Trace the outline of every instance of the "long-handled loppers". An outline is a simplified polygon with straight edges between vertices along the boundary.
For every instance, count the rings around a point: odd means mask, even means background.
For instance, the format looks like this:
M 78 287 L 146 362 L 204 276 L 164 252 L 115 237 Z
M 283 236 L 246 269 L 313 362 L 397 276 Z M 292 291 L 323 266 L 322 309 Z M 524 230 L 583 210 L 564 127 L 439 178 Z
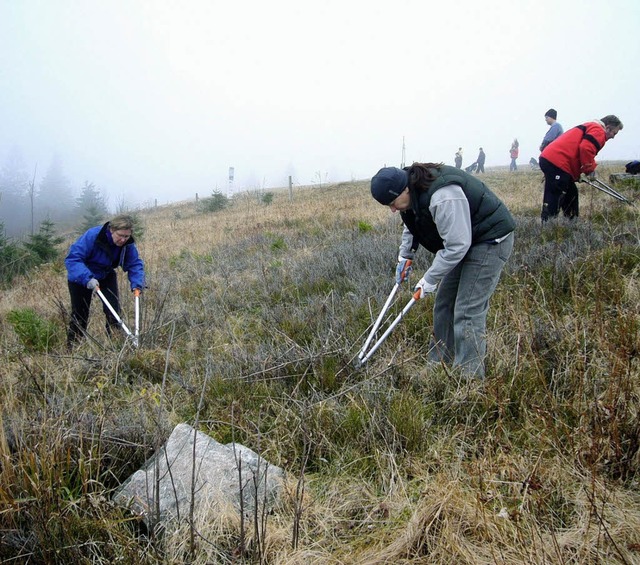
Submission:
M 358 355 L 357 366 L 362 366 L 370 359 L 373 354 L 382 344 L 415 303 L 420 299 L 421 290 L 419 289 L 414 293 L 411 299 L 406 305 L 400 313 L 387 328 L 380 338 L 374 343 L 367 352 L 367 349 L 382 320 L 388 309 L 394 296 L 400 286 L 396 283 L 379 316 L 363 347 Z
M 135 315 L 134 337 L 133 339 L 134 347 L 138 348 L 139 342 L 139 322 L 140 312 L 139 308 L 140 294 L 140 290 L 135 288 L 134 293 Z
M 602 181 L 596 178 L 590 179 L 585 178 L 581 178 L 579 182 L 584 182 L 610 196 L 620 201 L 632 206 L 635 206 L 634 202 L 628 199 L 608 185 Z
M 127 338 L 131 338 L 135 347 L 139 346 L 138 345 L 138 304 L 137 302 L 138 296 L 136 296 L 136 335 L 134 336 L 132 332 L 118 314 L 99 288 L 100 287 L 96 287 L 95 291 L 103 302 L 107 307 L 115 319 L 119 324 L 125 333 Z
M 393 300 L 397 292 L 400 287 L 399 283 L 396 282 L 389 295 L 366 340 L 358 355 L 358 362 L 361 362 L 363 357 L 364 357 L 369 346 L 381 323 Z

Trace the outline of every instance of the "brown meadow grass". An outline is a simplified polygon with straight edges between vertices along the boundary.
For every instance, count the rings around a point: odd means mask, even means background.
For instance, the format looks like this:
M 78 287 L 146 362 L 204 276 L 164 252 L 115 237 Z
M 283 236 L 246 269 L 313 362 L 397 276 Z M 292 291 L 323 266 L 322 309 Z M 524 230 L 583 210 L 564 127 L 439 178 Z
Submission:
M 54 563 L 271 563 L 275 564 L 548 563 L 640 563 L 640 419 L 639 223 L 635 211 L 590 188 L 581 188 L 581 219 L 577 222 L 555 221 L 540 227 L 541 172 L 495 170 L 482 177 L 518 218 L 516 249 L 493 298 L 488 325 L 489 355 L 486 381 L 469 383 L 447 367 L 429 367 L 425 360 L 431 316 L 429 305 L 419 303 L 363 370 L 351 364 L 392 285 L 401 225 L 398 217 L 372 200 L 365 181 L 311 188 L 277 190 L 268 206 L 251 193 L 235 196 L 227 209 L 205 215 L 194 201 L 140 212 L 145 234 L 139 244 L 150 282 L 143 299 L 142 340 L 139 350 L 105 337 L 99 305 L 93 307 L 88 339 L 70 355 L 57 340 L 44 353 L 31 350 L 8 320 L 9 312 L 27 308 L 65 332 L 68 300 L 63 260 L 39 268 L 3 291 L 0 300 L 0 380 L 0 558 L 5 562 Z M 199 516 L 156 537 L 145 531 L 136 519 L 110 502 L 111 493 L 164 441 L 175 424 L 197 420 L 201 429 L 222 442 L 239 441 L 285 469 L 289 476 L 279 509 L 267 517 L 264 531 L 248 526 L 244 533 L 236 515 Z M 132 304 L 121 276 L 125 320 L 132 320 Z M 415 265 L 419 273 L 429 265 L 429 255 L 421 250 Z M 603 163 L 598 172 L 604 180 L 621 165 Z M 201 388 L 206 391 L 204 406 L 198 408 Z M 188 542 L 195 529 L 197 545 Z

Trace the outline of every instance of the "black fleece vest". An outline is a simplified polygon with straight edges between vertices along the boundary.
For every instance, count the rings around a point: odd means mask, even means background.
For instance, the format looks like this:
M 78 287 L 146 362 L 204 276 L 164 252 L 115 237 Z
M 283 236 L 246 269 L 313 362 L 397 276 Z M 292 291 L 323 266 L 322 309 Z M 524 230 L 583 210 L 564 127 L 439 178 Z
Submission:
M 444 248 L 443 240 L 438 233 L 435 223 L 429 209 L 431 198 L 436 191 L 446 185 L 454 184 L 461 187 L 469 203 L 472 228 L 472 244 L 491 241 L 506 235 L 515 229 L 515 222 L 509 211 L 499 198 L 481 181 L 475 177 L 462 173 L 459 169 L 449 166 L 442 166 L 440 170 L 430 169 L 436 178 L 428 190 L 421 193 L 416 193 L 410 189 L 412 205 L 411 209 L 401 213 L 402 220 L 414 237 L 414 245 L 417 249 L 417 242 L 433 253 Z

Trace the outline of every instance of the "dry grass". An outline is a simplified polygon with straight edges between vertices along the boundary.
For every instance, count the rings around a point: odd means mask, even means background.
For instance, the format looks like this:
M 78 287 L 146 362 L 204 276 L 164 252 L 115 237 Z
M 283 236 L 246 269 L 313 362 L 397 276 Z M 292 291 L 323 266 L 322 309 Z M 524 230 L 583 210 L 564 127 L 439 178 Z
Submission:
M 145 258 L 151 253 L 155 261 L 162 262 L 184 250 L 196 254 L 206 253 L 213 247 L 230 244 L 261 235 L 272 230 L 282 233 L 296 235 L 301 232 L 324 230 L 330 225 L 343 226 L 353 225 L 360 217 L 379 223 L 387 214 L 387 210 L 376 204 L 368 195 L 365 183 L 343 183 L 322 189 L 296 188 L 291 201 L 289 191 L 284 189 L 275 191 L 272 203 L 266 206 L 257 201 L 255 195 L 243 193 L 233 197 L 231 206 L 221 214 L 199 214 L 197 203 L 193 202 L 159 209 L 151 213 L 146 219 L 146 241 L 153 244 L 152 250 L 142 246 Z M 163 242 L 162 246 L 156 246 L 156 242 Z
M 640 318 L 638 274 L 640 233 L 636 212 L 591 189 L 581 189 L 581 220 L 572 224 L 559 219 L 542 229 L 539 220 L 542 191 L 540 172 L 491 170 L 483 177 L 518 217 L 516 249 L 491 304 L 489 324 L 488 378 L 483 382 L 467 382 L 447 368 L 425 365 L 431 315 L 428 305 L 419 304 L 361 372 L 350 364 L 391 286 L 401 222 L 370 198 L 366 181 L 303 189 L 275 191 L 273 202 L 267 206 L 254 195 L 237 196 L 227 210 L 203 215 L 194 201 L 141 212 L 146 227 L 140 246 L 151 282 L 143 300 L 143 346 L 137 351 L 105 337 L 98 303 L 94 306 L 88 339 L 71 356 L 58 344 L 43 353 L 29 350 L 8 320 L 9 311 L 26 308 L 65 330 L 68 300 L 63 262 L 41 267 L 0 294 L 0 380 L 0 559 L 36 563 L 251 563 L 295 564 L 524 563 L 640 563 L 640 421 Z M 201 386 L 207 382 L 205 406 L 198 414 L 201 428 L 222 442 L 238 440 L 287 470 L 290 478 L 280 508 L 268 518 L 265 532 L 244 531 L 232 513 L 197 517 L 196 524 L 180 524 L 160 538 L 147 535 L 127 513 L 109 503 L 110 493 L 165 440 L 174 424 L 195 419 Z M 188 543 L 192 527 L 198 531 L 196 552 Z M 429 257 L 421 251 L 416 269 L 427 268 Z M 132 320 L 132 303 L 124 298 L 125 320 Z M 621 167 L 603 164 L 601 178 Z

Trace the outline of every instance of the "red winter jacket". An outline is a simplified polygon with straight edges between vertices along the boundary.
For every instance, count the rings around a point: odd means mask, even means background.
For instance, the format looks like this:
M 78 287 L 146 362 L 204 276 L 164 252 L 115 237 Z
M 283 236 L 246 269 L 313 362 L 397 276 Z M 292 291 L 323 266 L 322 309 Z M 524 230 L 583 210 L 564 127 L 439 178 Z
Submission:
M 571 175 L 574 180 L 578 180 L 582 173 L 589 174 L 597 168 L 595 157 L 607 141 L 604 123 L 597 121 L 591 121 L 575 127 L 568 130 L 545 148 L 540 155 L 557 167 Z

